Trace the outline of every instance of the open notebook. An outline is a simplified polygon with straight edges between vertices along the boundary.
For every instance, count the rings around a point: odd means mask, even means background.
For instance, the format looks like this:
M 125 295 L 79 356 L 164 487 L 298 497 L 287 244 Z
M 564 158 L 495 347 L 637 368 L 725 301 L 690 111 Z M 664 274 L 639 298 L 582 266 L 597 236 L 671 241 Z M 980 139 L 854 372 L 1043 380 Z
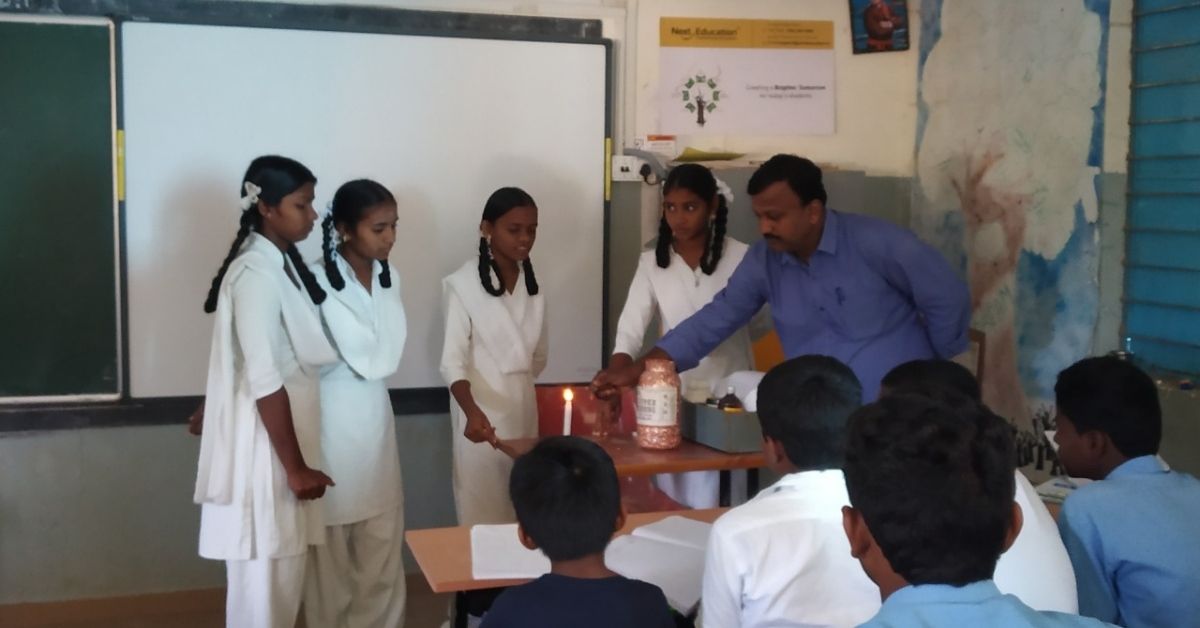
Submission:
M 654 523 L 637 528 L 630 534 L 615 538 L 606 550 L 605 561 L 609 568 L 624 576 L 649 582 L 660 587 L 672 608 L 687 616 L 697 608 L 700 599 L 707 542 L 711 528 L 710 524 L 678 516 L 671 516 Z
M 550 571 L 550 562 L 541 551 L 528 549 L 519 541 L 516 523 L 496 525 L 473 525 L 470 532 L 471 543 L 472 578 L 476 580 L 536 578 Z
M 705 550 L 711 525 L 680 516 L 672 516 L 635 529 L 629 534 L 616 537 L 606 550 L 605 561 L 609 568 L 624 576 L 649 582 L 661 588 L 671 606 L 683 614 L 690 614 L 698 605 L 702 584 Z M 550 571 L 550 563 L 540 551 L 527 550 L 518 540 L 516 524 L 473 526 L 471 530 L 472 575 L 474 579 L 505 579 L 536 578 Z

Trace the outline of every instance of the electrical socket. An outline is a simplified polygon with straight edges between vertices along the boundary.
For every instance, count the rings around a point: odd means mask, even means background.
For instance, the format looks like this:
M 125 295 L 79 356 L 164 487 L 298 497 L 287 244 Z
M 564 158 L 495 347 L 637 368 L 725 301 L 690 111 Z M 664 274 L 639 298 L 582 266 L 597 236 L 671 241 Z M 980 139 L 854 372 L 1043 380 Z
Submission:
M 613 181 L 643 181 L 643 177 L 639 170 L 647 163 L 638 157 L 623 155 L 613 155 L 611 171 Z

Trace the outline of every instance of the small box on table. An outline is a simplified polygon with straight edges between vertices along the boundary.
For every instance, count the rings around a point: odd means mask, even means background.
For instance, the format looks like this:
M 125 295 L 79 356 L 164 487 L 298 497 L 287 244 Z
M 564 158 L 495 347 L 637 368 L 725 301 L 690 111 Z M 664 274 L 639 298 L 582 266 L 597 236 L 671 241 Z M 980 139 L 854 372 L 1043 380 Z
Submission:
M 685 401 L 682 405 L 681 418 L 681 430 L 684 437 L 705 446 L 728 453 L 745 453 L 762 451 L 762 437 L 761 428 L 756 413 L 740 410 L 733 412 L 723 410 L 711 405 L 690 403 Z

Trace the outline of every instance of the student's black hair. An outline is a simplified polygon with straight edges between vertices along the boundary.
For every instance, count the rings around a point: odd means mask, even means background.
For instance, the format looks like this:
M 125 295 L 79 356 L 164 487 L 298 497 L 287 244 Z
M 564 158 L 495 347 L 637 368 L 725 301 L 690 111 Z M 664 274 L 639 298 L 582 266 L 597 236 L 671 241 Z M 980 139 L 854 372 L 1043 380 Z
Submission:
M 822 171 L 815 163 L 808 159 L 789 154 L 777 154 L 764 163 L 752 174 L 747 187 L 748 194 L 752 196 L 759 194 L 769 186 L 780 181 L 786 181 L 791 189 L 800 199 L 804 205 L 816 199 L 825 204 L 828 198 L 822 180 Z
M 620 513 L 620 489 L 615 467 L 609 455 L 598 445 L 582 438 L 569 436 L 554 436 L 541 441 L 533 449 L 516 460 L 510 475 L 509 490 L 517 518 L 526 533 L 551 561 L 571 560 L 603 552 L 612 536 Z
M 861 406 L 862 387 L 855 374 L 845 364 L 829 356 L 807 355 L 790 359 L 771 369 L 759 383 L 757 395 L 757 411 L 763 435 L 781 443 L 790 462 L 800 470 L 838 469 L 843 459 L 847 418 Z
M 894 571 L 912 585 L 933 584 L 960 586 L 992 578 L 1012 519 L 1015 490 L 1014 443 L 1010 426 L 984 406 L 958 394 L 947 394 L 940 400 L 914 394 L 899 393 L 863 407 L 850 418 L 844 473 L 851 505 L 860 512 L 875 541 Z
M 1157 389 L 1152 379 L 1134 364 L 1115 357 L 1106 356 L 1082 359 L 1058 374 L 1055 390 L 1057 410 L 1069 419 L 1078 432 L 1098 431 L 1108 435 L 1119 452 L 1128 458 L 1158 454 L 1162 432 L 1162 415 Z
M 258 157 L 251 162 L 239 186 L 239 196 L 245 194 L 244 184 L 249 181 L 260 188 L 259 201 L 271 206 L 278 205 L 283 198 L 308 183 L 316 184 L 316 178 L 308 168 L 296 161 L 285 157 L 270 155 Z M 239 253 L 243 243 L 251 231 L 260 231 L 263 218 L 255 204 L 242 212 L 236 236 L 212 283 L 204 305 L 204 312 L 209 313 L 215 312 L 221 283 L 230 264 Z M 322 304 L 326 295 L 304 262 L 294 242 L 285 252 L 314 304 Z
M 681 164 L 671 170 L 663 184 L 663 196 L 675 188 L 687 189 L 708 203 L 716 196 L 715 215 L 711 221 L 700 262 L 700 270 L 709 276 L 713 273 L 722 255 L 726 230 L 728 210 L 727 201 L 723 195 L 719 194 L 716 178 L 708 168 L 699 164 Z M 656 261 L 659 268 L 666 268 L 670 265 L 673 234 L 664 214 L 660 218 L 659 232 L 656 248 Z
M 493 224 L 501 217 L 516 207 L 536 207 L 533 198 L 522 189 L 515 187 L 505 187 L 497 190 L 488 198 L 483 213 L 482 220 Z M 491 254 L 487 239 L 481 235 L 479 242 L 479 274 L 482 285 L 487 292 L 493 296 L 501 296 L 504 291 L 503 286 L 494 284 L 492 280 L 493 271 L 499 278 L 499 269 Z M 527 257 L 522 263 L 527 293 L 535 296 L 539 290 L 531 261 Z
M 322 222 L 323 238 L 323 253 L 326 278 L 334 289 L 340 291 L 344 288 L 345 283 L 332 256 L 334 250 L 333 235 L 336 226 L 341 225 L 349 231 L 353 230 L 362 219 L 367 209 L 382 203 L 395 204 L 395 198 L 387 188 L 378 182 L 368 179 L 357 179 L 344 184 L 337 190 L 331 203 L 330 211 Z M 383 258 L 379 277 L 381 288 L 391 288 L 389 261 Z
M 980 385 L 977 379 L 967 368 L 956 362 L 949 360 L 927 359 L 919 359 L 900 364 L 887 373 L 880 384 L 891 393 L 920 391 L 933 387 L 944 388 L 966 397 L 978 403 L 982 401 Z

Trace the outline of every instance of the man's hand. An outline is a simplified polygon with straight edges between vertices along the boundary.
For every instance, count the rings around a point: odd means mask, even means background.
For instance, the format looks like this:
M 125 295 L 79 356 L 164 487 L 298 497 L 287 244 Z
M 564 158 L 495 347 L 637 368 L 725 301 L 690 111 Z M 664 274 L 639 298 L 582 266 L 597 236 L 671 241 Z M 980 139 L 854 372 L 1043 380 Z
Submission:
M 635 386 L 644 370 L 644 363 L 640 361 L 633 361 L 625 365 L 613 365 L 606 369 L 602 370 L 595 375 L 590 385 L 591 392 L 601 400 L 609 401 L 613 399 L 619 399 L 621 388 Z

